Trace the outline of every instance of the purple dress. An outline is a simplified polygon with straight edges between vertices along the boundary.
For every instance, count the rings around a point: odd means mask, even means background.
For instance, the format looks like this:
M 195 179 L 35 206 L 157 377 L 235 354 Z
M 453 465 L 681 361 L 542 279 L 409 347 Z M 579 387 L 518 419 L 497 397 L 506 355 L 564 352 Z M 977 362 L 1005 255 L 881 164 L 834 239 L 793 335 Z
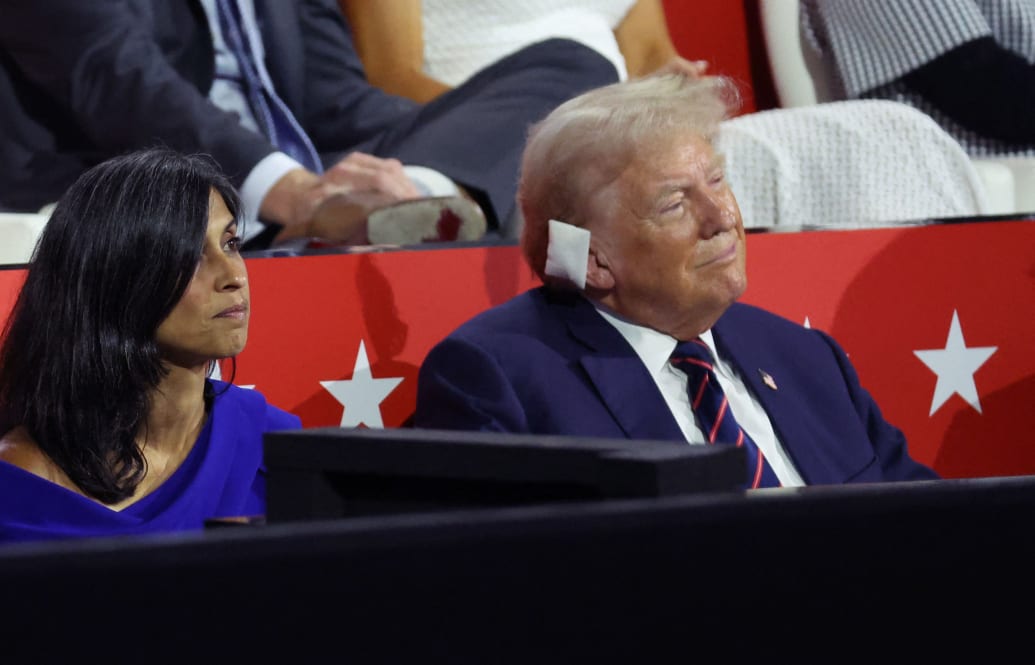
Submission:
M 260 393 L 211 380 L 215 395 L 211 413 L 193 448 L 180 466 L 162 485 L 140 500 L 120 511 L 115 511 L 83 496 L 10 464 L 0 461 L 0 543 L 7 542 L 202 530 L 208 518 L 262 515 L 265 511 L 265 468 L 263 464 L 263 432 L 301 428 L 299 417 L 268 404 Z

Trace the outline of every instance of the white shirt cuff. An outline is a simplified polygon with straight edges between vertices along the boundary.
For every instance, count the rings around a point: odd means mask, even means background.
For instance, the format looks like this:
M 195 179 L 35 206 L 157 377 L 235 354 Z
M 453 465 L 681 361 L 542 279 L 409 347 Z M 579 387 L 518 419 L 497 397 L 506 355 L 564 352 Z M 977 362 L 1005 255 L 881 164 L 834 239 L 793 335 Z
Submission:
M 253 168 L 244 181 L 241 187 L 240 192 L 245 223 L 242 237 L 244 241 L 248 241 L 265 229 L 265 224 L 257 220 L 261 204 L 267 194 L 274 184 L 288 172 L 295 169 L 304 168 L 300 163 L 283 153 L 279 152 L 274 152 L 264 158 Z

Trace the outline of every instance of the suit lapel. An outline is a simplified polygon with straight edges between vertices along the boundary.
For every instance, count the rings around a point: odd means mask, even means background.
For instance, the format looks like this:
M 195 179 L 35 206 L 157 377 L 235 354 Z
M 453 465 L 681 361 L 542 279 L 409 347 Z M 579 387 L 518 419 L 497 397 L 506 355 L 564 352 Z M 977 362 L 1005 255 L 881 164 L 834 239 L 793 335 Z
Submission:
M 554 306 L 559 308 L 561 318 L 566 321 L 570 334 L 585 347 L 585 351 L 578 359 L 602 400 L 628 438 L 686 442 L 684 437 L 654 381 L 636 353 L 616 329 L 605 321 L 588 301 L 580 297 L 569 303 Z
M 298 115 L 303 95 L 303 76 L 296 74 L 302 71 L 302 54 L 303 36 L 296 2 L 287 2 L 283 0 L 254 0 L 256 16 L 262 36 L 265 53 L 265 65 L 275 86 L 278 96 Z

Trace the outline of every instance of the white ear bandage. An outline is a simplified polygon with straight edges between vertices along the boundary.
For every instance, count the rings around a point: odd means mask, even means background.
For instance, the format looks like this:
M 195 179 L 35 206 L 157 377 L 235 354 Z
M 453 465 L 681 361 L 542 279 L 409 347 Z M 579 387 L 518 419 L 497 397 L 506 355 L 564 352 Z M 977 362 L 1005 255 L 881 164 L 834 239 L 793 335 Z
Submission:
M 545 269 L 545 275 L 569 280 L 580 289 L 585 288 L 591 231 L 552 218 L 549 222 L 549 236 Z

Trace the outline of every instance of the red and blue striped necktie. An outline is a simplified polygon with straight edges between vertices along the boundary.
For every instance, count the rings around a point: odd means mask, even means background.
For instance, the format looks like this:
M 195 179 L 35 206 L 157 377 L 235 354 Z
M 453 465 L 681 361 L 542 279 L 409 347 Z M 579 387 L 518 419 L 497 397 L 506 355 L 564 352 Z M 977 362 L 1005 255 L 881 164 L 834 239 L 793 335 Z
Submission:
M 745 488 L 778 487 L 780 483 L 762 452 L 736 421 L 729 406 L 728 400 L 715 374 L 713 356 L 707 345 L 699 338 L 678 344 L 671 357 L 672 365 L 684 372 L 688 378 L 688 397 L 698 424 L 710 444 L 721 443 L 730 443 L 742 448 L 746 451 L 748 474 Z

